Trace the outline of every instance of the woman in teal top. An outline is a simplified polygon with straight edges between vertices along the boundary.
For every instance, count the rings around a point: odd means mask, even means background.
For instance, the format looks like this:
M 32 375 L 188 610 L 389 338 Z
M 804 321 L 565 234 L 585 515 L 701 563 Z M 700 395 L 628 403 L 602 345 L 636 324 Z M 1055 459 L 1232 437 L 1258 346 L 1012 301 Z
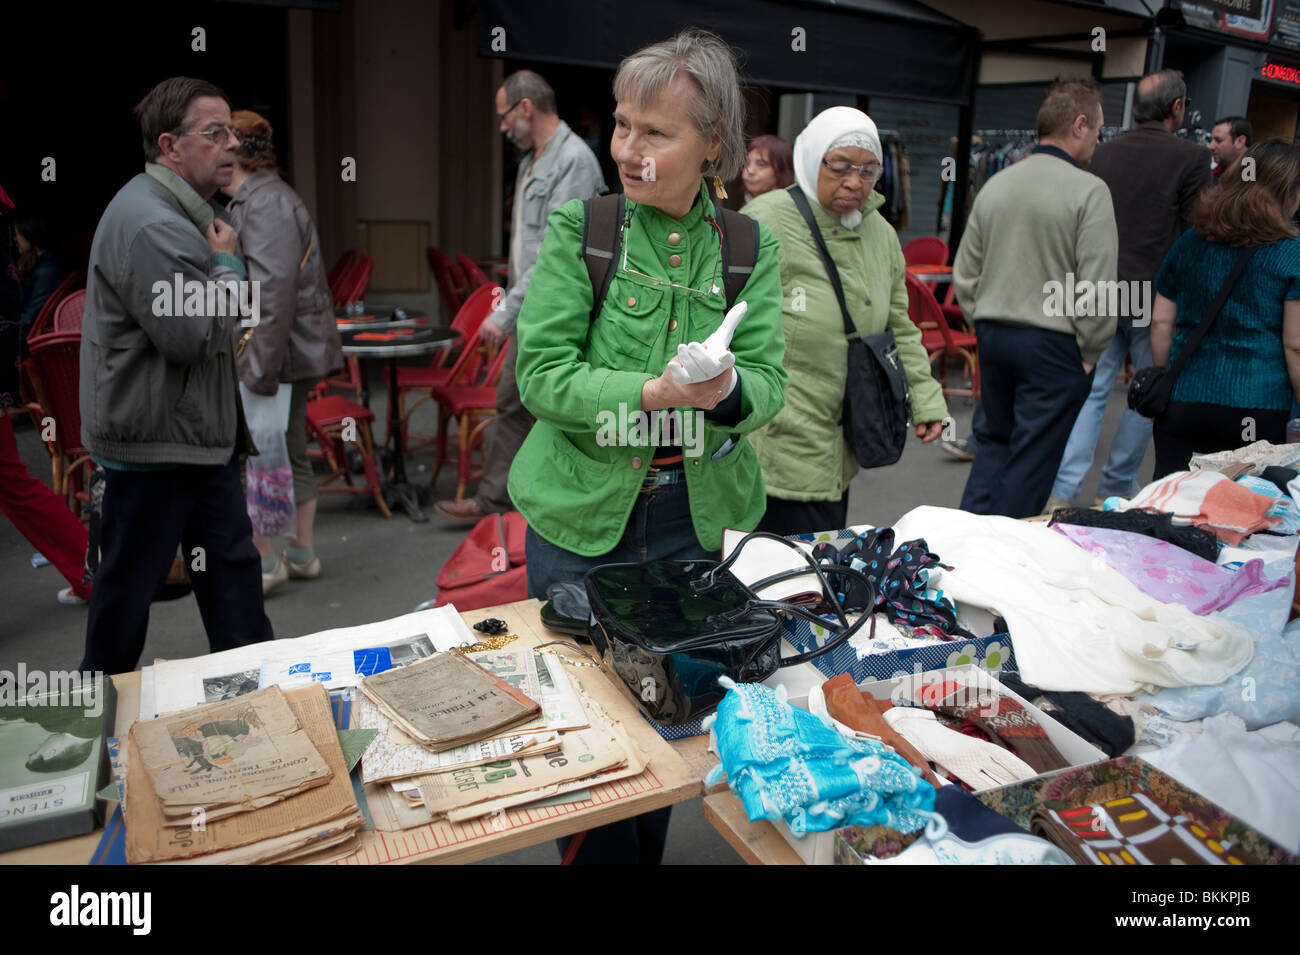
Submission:
M 1186 468 L 1192 455 L 1237 448 L 1261 439 L 1282 444 L 1294 395 L 1300 395 L 1300 234 L 1292 219 L 1300 203 L 1300 149 L 1277 140 L 1257 144 L 1220 178 L 1220 188 L 1204 195 L 1195 209 L 1192 227 L 1173 245 L 1156 277 L 1151 339 L 1154 365 L 1167 365 L 1178 358 L 1220 289 L 1243 247 L 1258 246 L 1210 329 L 1177 378 L 1167 412 L 1155 420 L 1153 432 L 1156 454 L 1154 480 Z

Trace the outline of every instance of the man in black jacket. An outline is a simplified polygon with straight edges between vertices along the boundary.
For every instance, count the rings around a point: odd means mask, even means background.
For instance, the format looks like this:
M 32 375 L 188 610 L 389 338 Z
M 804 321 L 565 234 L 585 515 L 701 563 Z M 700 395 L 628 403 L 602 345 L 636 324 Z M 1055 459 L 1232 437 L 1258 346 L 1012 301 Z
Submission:
M 1078 415 L 1056 477 L 1048 509 L 1072 505 L 1093 462 L 1105 409 L 1127 354 L 1136 370 L 1152 365 L 1149 328 L 1154 295 L 1151 284 L 1167 252 L 1190 223 L 1193 206 L 1202 191 L 1212 183 L 1207 150 L 1174 134 L 1183 124 L 1187 101 L 1185 84 L 1178 70 L 1165 70 L 1145 77 L 1139 84 L 1133 114 L 1137 125 L 1118 137 L 1097 147 L 1089 170 L 1105 181 L 1111 192 L 1119 240 L 1117 273 L 1121 288 L 1128 292 L 1126 314 L 1119 315 L 1115 336 L 1097 364 L 1090 395 Z M 1130 497 L 1138 490 L 1137 476 L 1152 433 L 1152 421 L 1126 409 L 1111 446 L 1098 488 L 1098 500 L 1113 495 Z

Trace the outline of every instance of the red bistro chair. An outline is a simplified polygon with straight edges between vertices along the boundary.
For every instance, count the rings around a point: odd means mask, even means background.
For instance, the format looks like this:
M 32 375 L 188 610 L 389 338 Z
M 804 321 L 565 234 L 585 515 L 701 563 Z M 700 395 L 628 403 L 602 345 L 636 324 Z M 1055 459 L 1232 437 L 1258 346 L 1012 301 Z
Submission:
M 440 417 L 436 466 L 430 482 L 431 487 L 435 484 L 439 473 L 446 460 L 446 430 L 448 421 L 453 418 L 457 419 L 458 437 L 458 454 L 457 459 L 458 485 L 455 501 L 463 500 L 467 482 L 482 475 L 482 466 L 475 470 L 472 464 L 473 449 L 483 447 L 482 430 L 496 413 L 496 388 L 508 349 L 504 343 L 491 360 L 482 379 L 474 384 L 471 378 L 455 379 L 433 388 L 433 396 L 440 408 Z
M 82 444 L 80 421 L 79 386 L 79 364 L 81 337 L 79 332 L 58 332 L 41 336 L 31 344 L 30 358 L 24 363 L 38 403 L 44 416 L 53 420 L 53 439 L 47 442 L 52 458 L 52 483 L 56 492 L 64 496 L 75 513 L 81 512 L 79 505 L 85 498 L 85 492 L 89 485 L 90 453 Z
M 454 263 L 437 247 L 427 245 L 426 254 L 438 288 L 440 297 L 448 316 L 456 316 L 470 291 L 468 280 L 459 266 Z
M 74 291 L 84 286 L 83 274 L 78 271 L 73 271 L 52 291 L 38 313 L 27 335 L 28 342 L 37 337 L 49 333 L 54 313 L 60 303 Z
M 357 258 L 355 249 L 347 249 L 339 258 L 327 273 L 327 282 L 332 295 L 337 296 L 337 292 L 341 290 L 336 287 L 349 272 Z
M 954 330 L 949 325 L 938 302 L 925 282 L 907 273 L 905 278 L 909 303 L 909 316 L 922 332 L 922 342 L 932 366 L 938 360 L 938 378 L 945 394 L 966 395 L 978 398 L 980 394 L 980 380 L 976 336 L 972 333 Z M 963 361 L 971 386 L 965 389 L 949 388 L 947 384 L 947 370 L 948 358 L 958 355 Z
M 66 297 L 56 308 L 53 317 L 53 332 L 75 332 L 80 334 L 81 330 L 86 298 L 86 289 L 79 289 Z
M 468 283 L 470 290 L 477 289 L 487 284 L 489 280 L 479 265 L 463 252 L 457 254 L 457 262 Z
M 399 441 L 404 453 L 408 448 L 409 420 L 416 407 L 432 399 L 432 387 L 449 382 L 459 365 L 459 358 L 478 346 L 477 334 L 482 323 L 491 313 L 500 287 L 492 283 L 477 288 L 467 299 L 452 321 L 451 329 L 459 333 L 464 344 L 456 360 L 451 362 L 449 350 L 439 352 L 432 363 L 425 367 L 397 367 L 397 403 L 400 420 Z M 423 439 L 409 449 L 417 449 L 426 445 L 431 439 Z M 406 400 L 415 395 L 414 402 L 407 407 Z M 391 386 L 386 367 L 384 373 L 386 382 Z M 385 433 L 392 433 L 390 421 Z
M 371 494 L 386 519 L 392 515 L 384 498 L 379 469 L 375 456 L 371 425 L 375 416 L 369 409 L 340 395 L 331 395 L 306 403 L 306 425 L 308 433 L 321 445 L 331 472 L 318 482 L 319 493 Z M 365 482 L 362 487 L 355 484 L 350 473 L 345 441 L 354 441 L 360 451 L 364 466 Z M 334 486 L 341 480 L 345 486 Z M 348 433 L 352 429 L 356 430 L 354 436 Z

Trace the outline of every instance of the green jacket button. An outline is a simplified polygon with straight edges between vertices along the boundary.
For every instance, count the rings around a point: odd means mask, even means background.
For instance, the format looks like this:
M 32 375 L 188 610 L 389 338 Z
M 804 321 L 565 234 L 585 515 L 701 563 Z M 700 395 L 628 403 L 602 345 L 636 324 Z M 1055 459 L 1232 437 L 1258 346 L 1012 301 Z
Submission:
M 674 268 L 680 267 L 682 262 L 681 256 L 677 254 L 672 254 L 669 258 L 669 265 Z
M 630 465 L 633 470 L 638 470 L 643 466 L 643 461 L 641 457 L 638 456 L 631 459 Z

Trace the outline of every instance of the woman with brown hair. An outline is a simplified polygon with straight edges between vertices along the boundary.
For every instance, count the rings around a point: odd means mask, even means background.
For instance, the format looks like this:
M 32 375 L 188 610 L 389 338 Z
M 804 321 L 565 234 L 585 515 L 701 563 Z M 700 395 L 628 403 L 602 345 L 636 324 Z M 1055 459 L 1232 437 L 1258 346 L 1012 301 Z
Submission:
M 277 558 L 270 538 L 256 535 L 253 540 L 262 560 L 264 594 L 290 578 L 309 579 L 319 577 L 322 568 L 313 548 L 313 529 L 316 506 L 316 484 L 306 450 L 305 413 L 307 397 L 313 385 L 343 365 L 340 338 L 336 327 L 319 239 L 314 225 L 298 194 L 278 176 L 270 122 L 254 112 L 241 110 L 231 113 L 240 143 L 236 167 L 229 188 L 231 222 L 238 234 L 250 281 L 260 285 L 260 319 L 237 362 L 241 382 L 254 394 L 274 397 L 281 382 L 293 384 L 286 440 L 293 474 L 297 532 Z
M 1204 193 L 1193 214 L 1192 227 L 1172 247 L 1156 277 L 1151 342 L 1154 365 L 1168 365 L 1186 349 L 1196 327 L 1218 294 L 1244 247 L 1257 247 L 1205 336 L 1178 375 L 1167 410 L 1154 421 L 1155 463 L 1154 479 L 1185 469 L 1192 455 L 1233 449 L 1260 439 L 1282 444 L 1293 396 L 1300 395 L 1300 233 L 1292 219 L 1300 205 L 1300 149 L 1278 140 L 1256 144 L 1220 177 L 1220 188 Z
M 745 189 L 745 203 L 769 191 L 788 188 L 794 181 L 793 162 L 793 152 L 791 144 L 783 138 L 770 134 L 763 134 L 754 138 L 749 145 L 742 177 Z

